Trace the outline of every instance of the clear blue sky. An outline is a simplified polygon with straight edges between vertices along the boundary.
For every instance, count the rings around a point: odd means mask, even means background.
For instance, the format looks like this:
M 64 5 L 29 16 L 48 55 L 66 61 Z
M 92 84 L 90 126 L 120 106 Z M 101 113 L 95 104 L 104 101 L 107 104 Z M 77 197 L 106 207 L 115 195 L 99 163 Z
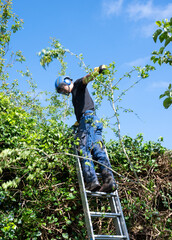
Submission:
M 12 50 L 21 50 L 26 58 L 28 66 L 37 85 L 39 90 L 46 90 L 54 92 L 54 82 L 58 73 L 58 64 L 52 64 L 46 71 L 41 67 L 39 61 L 37 54 L 40 50 L 49 46 L 50 36 L 58 39 L 64 47 L 69 49 L 73 52 L 78 54 L 83 53 L 85 63 L 93 68 L 102 64 L 108 64 L 115 61 L 117 71 L 117 79 L 130 70 L 133 65 L 138 66 L 143 66 L 149 62 L 152 50 L 158 50 L 160 45 L 153 42 L 152 35 L 156 28 L 155 21 L 172 17 L 172 4 L 171 0 L 89 0 L 31 0 L 27 1 L 19 0 L 13 0 L 13 10 L 24 22 L 23 29 L 14 35 L 13 39 Z M 128 135 L 134 138 L 139 133 L 143 133 L 145 141 L 156 141 L 161 135 L 164 139 L 163 146 L 172 149 L 172 143 L 171 139 L 172 131 L 171 125 L 172 119 L 172 107 L 165 111 L 162 105 L 162 100 L 159 100 L 159 95 L 165 91 L 172 78 L 172 67 L 163 65 L 165 66 L 160 67 L 156 64 L 156 71 L 152 72 L 149 78 L 142 81 L 125 95 L 121 104 L 125 108 L 131 108 L 140 117 L 138 118 L 133 114 L 121 114 L 120 118 L 121 124 L 121 130 L 123 135 Z M 69 67 L 66 73 L 74 79 L 82 77 L 85 73 L 78 67 L 77 62 L 72 57 L 69 61 Z M 98 114 L 99 117 L 108 115 L 110 110 L 105 102 Z M 125 89 L 128 85 L 128 81 L 133 81 L 138 79 L 127 79 L 122 82 L 120 87 Z M 112 134 L 108 132 L 106 139 L 115 138 Z M 71 125 L 75 122 L 74 117 L 71 121 Z

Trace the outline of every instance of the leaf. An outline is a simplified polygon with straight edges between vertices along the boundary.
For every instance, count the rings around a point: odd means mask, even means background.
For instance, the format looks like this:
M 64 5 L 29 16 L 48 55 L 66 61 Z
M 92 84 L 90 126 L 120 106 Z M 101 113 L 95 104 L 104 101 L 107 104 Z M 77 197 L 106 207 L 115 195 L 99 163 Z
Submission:
M 161 47 L 159 50 L 159 54 L 162 54 L 164 50 L 165 47 Z
M 172 98 L 169 97 L 167 98 L 163 101 L 163 105 L 165 109 L 168 109 L 172 103 Z
M 69 193 L 68 197 L 66 199 L 68 200 L 75 199 L 75 196 L 71 193 Z
M 153 51 L 152 54 L 157 55 L 158 55 L 158 52 L 157 51 Z
M 167 39 L 167 35 L 168 37 L 167 32 L 163 32 L 159 37 L 159 39 L 161 43 L 166 39 Z
M 157 27 L 161 27 L 162 24 L 161 21 L 156 21 L 156 24 L 159 26 Z
M 161 67 L 162 62 L 161 58 L 158 59 L 158 63 Z
M 156 42 L 158 37 L 162 32 L 162 29 L 160 29 L 156 30 L 157 31 L 153 34 L 153 38 L 154 42 Z
M 165 42 L 164 47 L 165 47 L 172 41 L 172 37 L 168 38 L 167 38 Z
M 152 56 L 151 59 L 155 64 L 158 60 L 159 59 L 154 56 Z
M 89 162 L 85 162 L 85 165 L 91 166 L 91 163 Z
M 162 93 L 159 97 L 159 99 L 164 98 L 162 97 L 166 96 L 165 92 L 163 95 Z
M 68 239 L 69 238 L 68 233 L 62 233 L 62 235 L 64 239 Z
M 172 16 L 170 19 L 170 22 L 169 22 L 172 27 Z

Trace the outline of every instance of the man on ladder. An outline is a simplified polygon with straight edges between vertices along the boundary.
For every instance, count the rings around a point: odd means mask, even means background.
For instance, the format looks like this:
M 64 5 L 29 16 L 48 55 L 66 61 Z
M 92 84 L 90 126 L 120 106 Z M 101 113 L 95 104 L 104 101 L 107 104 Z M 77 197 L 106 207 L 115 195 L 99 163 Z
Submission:
M 95 67 L 93 72 L 73 82 L 71 78 L 67 77 L 58 77 L 55 83 L 55 86 L 58 93 L 68 95 L 72 92 L 72 100 L 78 125 L 78 129 L 77 136 L 80 140 L 80 149 L 84 158 L 77 157 L 77 172 L 80 189 L 88 236 L 89 240 L 105 240 L 109 239 L 120 240 L 120 239 L 129 240 L 129 237 L 122 210 L 118 194 L 117 188 L 111 168 L 109 159 L 103 145 L 102 134 L 102 124 L 99 120 L 96 115 L 93 101 L 87 89 L 87 84 L 100 74 L 105 74 L 106 68 L 105 64 L 99 67 Z M 95 234 L 93 227 L 92 218 L 96 218 L 99 217 L 113 218 L 115 230 L 113 235 Z M 89 203 L 88 199 L 94 197 L 105 198 L 110 206 L 111 212 L 98 212 L 90 211 Z M 98 161 L 100 166 L 100 170 L 103 182 L 102 187 L 100 184 L 95 171 L 92 156 L 94 160 Z
M 95 113 L 94 103 L 89 93 L 87 88 L 87 84 L 95 78 L 99 74 L 104 74 L 106 70 L 106 65 L 101 65 L 101 66 L 94 68 L 94 72 L 87 75 L 73 82 L 70 77 L 64 77 L 60 76 L 56 79 L 55 83 L 55 87 L 58 93 L 67 95 L 72 94 L 72 101 L 74 108 L 75 113 L 78 124 L 78 131 L 77 136 L 80 140 L 80 149 L 82 153 L 82 156 L 86 157 L 81 162 L 82 169 L 85 182 L 86 189 L 90 191 L 96 191 L 109 193 L 114 192 L 117 188 L 112 171 L 110 170 L 111 166 L 108 158 L 103 146 L 102 133 L 103 125 L 99 120 Z M 93 161 L 89 160 L 92 157 L 101 164 L 100 166 L 100 170 L 102 177 L 103 183 L 101 187 L 95 171 Z M 108 168 L 104 167 L 107 166 Z

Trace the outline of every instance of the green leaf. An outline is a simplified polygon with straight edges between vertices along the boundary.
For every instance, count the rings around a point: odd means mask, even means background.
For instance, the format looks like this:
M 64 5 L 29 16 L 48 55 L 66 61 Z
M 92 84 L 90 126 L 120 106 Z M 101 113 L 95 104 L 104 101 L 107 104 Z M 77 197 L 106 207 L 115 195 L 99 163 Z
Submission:
M 159 59 L 154 56 L 152 56 L 151 59 L 155 64 L 158 60 Z
M 62 235 L 64 239 L 68 239 L 69 238 L 68 233 L 62 233 Z
M 158 52 L 157 51 L 153 51 L 152 54 L 157 55 L 158 55 Z
M 161 47 L 159 50 L 159 54 L 162 54 L 164 50 L 165 47 Z
M 168 38 L 167 38 L 165 42 L 164 47 L 165 47 L 172 41 L 172 37 Z
M 169 97 L 167 98 L 163 101 L 163 105 L 165 109 L 167 109 L 171 106 L 172 102 L 172 98 Z
M 162 32 L 162 31 L 163 30 L 160 29 L 156 30 L 157 31 L 153 34 L 153 38 L 154 42 L 156 42 L 158 37 Z
M 69 193 L 68 197 L 65 199 L 69 200 L 77 198 L 71 193 Z
M 159 99 L 164 98 L 162 97 L 166 96 L 165 92 L 163 95 L 162 93 L 159 97 Z
M 168 37 L 167 32 L 163 32 L 159 37 L 159 39 L 161 43 L 166 39 L 167 39 L 167 35 Z
M 156 24 L 159 26 L 157 27 L 161 27 L 162 24 L 161 21 L 156 21 Z
M 85 165 L 91 166 L 91 163 L 87 161 L 86 163 L 85 161 Z
M 169 22 L 172 27 L 172 17 L 171 17 Z

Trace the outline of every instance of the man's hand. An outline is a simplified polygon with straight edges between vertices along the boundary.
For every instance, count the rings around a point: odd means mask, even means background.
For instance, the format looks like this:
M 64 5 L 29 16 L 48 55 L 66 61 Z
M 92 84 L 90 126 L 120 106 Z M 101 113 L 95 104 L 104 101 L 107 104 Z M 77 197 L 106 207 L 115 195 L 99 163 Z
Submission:
M 107 65 L 100 65 L 99 67 L 95 67 L 94 70 L 94 72 L 98 72 L 100 74 L 106 74 L 107 69 L 108 70 L 106 66 Z
M 71 128 L 74 134 L 75 133 L 76 133 L 79 125 L 80 124 L 76 121 L 71 127 Z
M 108 69 L 106 65 L 100 65 L 99 67 L 95 67 L 93 72 L 83 77 L 83 80 L 82 80 L 84 84 L 87 84 L 94 79 L 100 74 L 106 74 L 108 73 Z
M 105 72 L 107 69 L 106 65 L 100 65 L 99 68 L 99 74 L 105 74 Z

